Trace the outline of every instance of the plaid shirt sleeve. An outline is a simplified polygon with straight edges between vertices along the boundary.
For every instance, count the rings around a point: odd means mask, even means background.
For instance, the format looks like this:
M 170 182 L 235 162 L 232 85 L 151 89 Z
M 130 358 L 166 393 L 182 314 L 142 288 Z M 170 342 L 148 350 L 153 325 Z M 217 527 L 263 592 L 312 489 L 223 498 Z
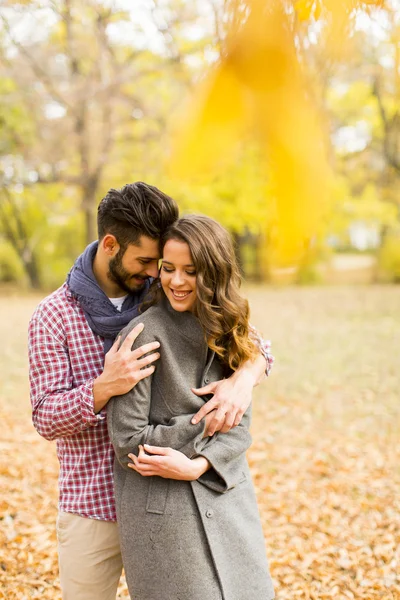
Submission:
M 95 414 L 93 408 L 93 378 L 78 387 L 73 387 L 73 380 L 67 347 L 63 341 L 63 332 L 59 322 L 50 320 L 43 321 L 37 313 L 32 317 L 29 327 L 29 371 L 31 395 L 31 401 L 33 409 L 33 424 L 40 435 L 49 440 L 73 435 L 95 425 L 104 418 L 104 414 Z
M 269 375 L 275 360 L 273 355 L 270 353 L 271 348 L 271 344 L 270 340 L 264 340 L 256 329 L 250 324 L 250 335 L 255 343 L 259 348 L 262 355 L 266 361 L 266 368 L 265 373 L 267 377 Z

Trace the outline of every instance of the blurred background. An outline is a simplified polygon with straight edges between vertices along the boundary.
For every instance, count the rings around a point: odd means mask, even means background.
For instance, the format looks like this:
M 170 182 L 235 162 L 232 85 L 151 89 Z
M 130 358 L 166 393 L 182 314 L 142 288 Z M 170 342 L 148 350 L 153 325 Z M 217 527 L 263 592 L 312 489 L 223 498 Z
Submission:
M 109 0 L 99 1 L 2 1 L 0 24 L 0 281 L 48 290 L 60 284 L 73 260 L 88 242 L 96 238 L 95 216 L 98 203 L 108 189 L 140 179 L 154 184 L 177 198 L 182 211 L 204 212 L 220 220 L 234 235 L 246 279 L 264 281 L 315 282 L 360 281 L 400 281 L 399 195 L 400 145 L 400 8 L 398 0 L 359 2 L 352 0 L 279 0 L 244 2 L 237 0 Z M 297 241 L 287 253 L 279 248 L 284 234 Z
M 182 212 L 203 212 L 219 220 L 233 235 L 255 326 L 271 341 L 276 360 L 272 375 L 254 393 L 253 446 L 249 454 L 278 599 L 400 599 L 400 445 L 399 441 L 400 251 L 400 0 L 36 0 L 0 1 L 0 340 L 0 458 L 0 598 L 59 600 L 55 530 L 58 466 L 54 446 L 38 437 L 30 422 L 26 337 L 28 320 L 39 300 L 63 282 L 72 263 L 88 242 L 96 239 L 96 207 L 109 188 L 142 179 L 176 198 Z M 118 598 L 129 598 L 123 581 Z

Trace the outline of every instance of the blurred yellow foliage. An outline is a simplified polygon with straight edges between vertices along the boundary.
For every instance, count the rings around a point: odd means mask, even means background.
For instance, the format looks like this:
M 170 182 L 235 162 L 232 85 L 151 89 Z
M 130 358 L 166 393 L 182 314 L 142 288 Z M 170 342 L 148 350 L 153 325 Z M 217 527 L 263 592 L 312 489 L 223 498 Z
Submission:
M 228 163 L 237 160 L 237 150 L 251 139 L 256 139 L 261 149 L 270 190 L 276 203 L 276 222 L 272 230 L 272 250 L 278 263 L 292 263 L 301 260 L 304 249 L 314 237 L 329 200 L 331 176 L 326 154 L 326 145 L 318 111 L 313 105 L 307 87 L 307 77 L 296 53 L 295 40 L 289 14 L 279 1 L 267 3 L 262 0 L 250 0 L 247 17 L 239 28 L 229 32 L 221 57 L 203 82 L 199 84 L 188 108 L 184 110 L 180 125 L 175 133 L 171 166 L 173 175 L 181 179 L 220 172 Z M 346 33 L 345 25 L 353 8 L 362 3 L 351 0 L 299 0 L 294 5 L 300 19 L 319 19 L 322 10 L 329 13 L 327 43 L 333 53 L 336 48 L 341 51 Z

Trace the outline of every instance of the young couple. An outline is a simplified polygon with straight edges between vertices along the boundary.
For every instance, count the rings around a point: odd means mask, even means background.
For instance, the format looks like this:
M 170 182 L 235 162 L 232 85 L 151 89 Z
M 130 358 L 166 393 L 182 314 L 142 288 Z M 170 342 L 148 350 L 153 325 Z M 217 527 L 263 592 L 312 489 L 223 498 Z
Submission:
M 47 440 L 57 439 L 60 496 L 57 529 L 62 600 L 115 600 L 123 560 L 130 593 L 135 600 L 270 600 L 273 594 L 256 501 L 245 454 L 251 442 L 249 428 L 252 388 L 268 373 L 272 360 L 264 343 L 248 322 L 248 304 L 239 294 L 240 278 L 230 237 L 218 223 L 202 215 L 179 218 L 176 202 L 153 186 L 136 182 L 108 192 L 98 207 L 98 242 L 89 245 L 73 266 L 64 285 L 42 301 L 32 317 L 29 329 L 30 382 L 34 426 Z

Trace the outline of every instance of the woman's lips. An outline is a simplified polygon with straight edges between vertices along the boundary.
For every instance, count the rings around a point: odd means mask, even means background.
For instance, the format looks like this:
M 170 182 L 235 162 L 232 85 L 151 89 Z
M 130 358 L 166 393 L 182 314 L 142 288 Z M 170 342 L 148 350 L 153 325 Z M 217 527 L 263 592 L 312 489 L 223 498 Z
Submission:
M 170 288 L 172 295 L 175 300 L 181 301 L 186 299 L 191 293 L 191 291 L 176 291 Z

